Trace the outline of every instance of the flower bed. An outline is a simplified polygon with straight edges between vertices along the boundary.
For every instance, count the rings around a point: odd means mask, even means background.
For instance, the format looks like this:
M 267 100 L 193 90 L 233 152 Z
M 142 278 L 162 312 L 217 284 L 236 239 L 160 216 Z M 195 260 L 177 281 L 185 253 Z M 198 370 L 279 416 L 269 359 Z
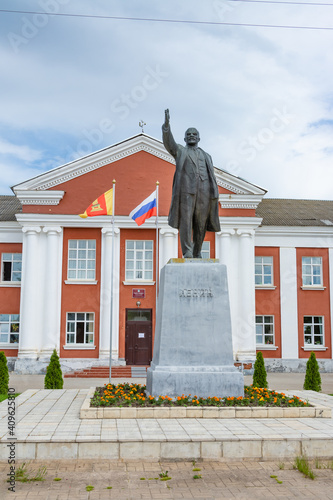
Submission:
M 147 407 L 228 407 L 236 406 L 257 407 L 307 407 L 312 406 L 307 402 L 302 400 L 296 396 L 290 397 L 284 394 L 266 389 L 249 386 L 244 386 L 244 397 L 233 397 L 219 398 L 214 396 L 206 398 L 199 398 L 195 395 L 183 395 L 174 399 L 168 396 L 161 395 L 157 398 L 145 395 L 146 385 L 122 383 L 124 384 L 108 384 L 103 387 L 98 387 L 91 399 L 90 407 L 130 407 L 134 408 Z

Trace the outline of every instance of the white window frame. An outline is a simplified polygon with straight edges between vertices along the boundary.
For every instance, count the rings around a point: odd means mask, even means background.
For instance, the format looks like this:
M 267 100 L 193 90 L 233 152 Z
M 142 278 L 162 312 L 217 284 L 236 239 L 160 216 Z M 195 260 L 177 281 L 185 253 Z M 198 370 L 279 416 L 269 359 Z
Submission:
M 153 282 L 154 262 L 154 240 L 126 240 L 125 247 L 125 282 Z M 143 258 L 139 258 L 138 254 L 143 251 Z M 146 253 L 151 253 L 151 258 L 146 258 Z M 142 248 L 138 248 L 142 245 Z
M 70 282 L 95 282 L 96 276 L 96 239 L 70 239 L 68 242 L 68 251 L 67 274 L 67 280 Z
M 257 348 L 275 348 L 275 320 L 274 315 L 256 315 L 255 321 L 256 327 L 256 344 Z M 265 333 L 265 326 L 268 325 L 272 327 L 272 332 Z M 263 342 L 257 343 L 257 335 L 261 335 L 262 335 Z M 266 337 L 273 337 L 272 342 L 266 342 Z M 258 328 L 260 327 L 262 331 L 258 334 Z M 262 319 L 261 323 L 257 318 L 261 318 Z
M 323 276 L 322 257 L 318 256 L 302 256 L 302 287 L 323 287 Z M 320 269 L 319 275 L 313 271 L 319 267 Z M 307 262 L 305 261 L 307 258 Z
M 94 346 L 95 334 L 95 313 L 91 312 L 66 312 L 66 346 L 71 346 L 82 348 L 88 346 Z M 77 327 L 78 323 L 84 323 L 84 342 L 77 342 Z M 92 325 L 91 331 L 87 331 L 87 325 Z M 87 335 L 91 336 L 91 340 L 87 340 Z M 73 337 L 73 341 L 69 341 L 69 336 Z M 92 319 L 87 316 L 92 314 Z M 70 317 L 70 315 L 74 315 L 74 317 Z M 73 328 L 69 327 L 73 324 Z M 83 318 L 80 316 L 83 315 Z
M 1 281 L 4 283 L 10 283 L 19 284 L 21 283 L 22 273 L 22 253 L 18 252 L 3 252 L 2 254 L 1 271 Z M 11 264 L 11 273 L 10 280 L 5 280 L 4 271 L 4 266 L 5 262 L 10 262 Z M 19 263 L 20 265 L 20 269 L 15 271 L 14 267 L 14 263 Z M 12 279 L 16 276 L 14 275 L 19 275 L 19 279 Z M 16 258 L 15 260 L 14 256 L 20 256 L 20 259 Z M 10 256 L 8 255 L 12 256 L 10 258 L 4 256 Z
M 315 348 L 321 348 L 325 346 L 325 337 L 324 320 L 324 316 L 318 315 L 305 315 L 303 318 L 303 329 L 304 347 L 317 349 Z M 323 343 L 315 343 L 315 337 L 321 337 Z M 320 326 L 321 334 L 315 333 L 315 326 Z M 311 318 L 311 322 L 305 323 L 305 318 Z M 315 318 L 321 318 L 321 322 L 315 322 Z M 306 328 L 310 328 L 310 333 L 305 333 Z M 306 340 L 306 337 L 308 337 L 311 336 L 311 341 Z
M 4 344 L 12 346 L 18 346 L 19 344 L 20 328 L 20 315 L 18 314 L 13 314 L 1 313 L 0 316 L 0 344 Z M 10 336 L 12 335 L 18 335 L 18 340 L 15 342 L 11 342 Z M 3 332 L 2 329 L 3 329 L 2 325 L 8 325 L 8 332 Z M 1 339 L 2 335 L 7 335 L 7 340 L 3 340 Z M 18 325 L 18 330 L 15 331 L 14 325 Z M 8 316 L 8 320 L 6 320 L 2 318 L 4 316 Z M 13 327 L 13 332 L 12 330 Z
M 205 259 L 210 259 L 210 241 L 204 241 L 202 245 L 202 251 L 201 249 L 202 258 Z
M 255 256 L 255 287 L 274 287 L 273 261 L 273 256 Z M 265 282 L 265 277 L 270 276 L 270 282 Z M 268 274 L 266 268 L 270 267 L 270 271 Z

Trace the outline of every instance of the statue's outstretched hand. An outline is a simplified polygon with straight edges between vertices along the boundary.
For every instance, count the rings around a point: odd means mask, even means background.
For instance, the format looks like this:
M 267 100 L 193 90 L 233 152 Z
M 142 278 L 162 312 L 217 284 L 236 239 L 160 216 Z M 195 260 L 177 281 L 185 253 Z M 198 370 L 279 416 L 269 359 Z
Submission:
M 166 109 L 165 112 L 165 124 L 164 122 L 165 127 L 168 127 L 170 122 L 170 116 L 169 109 Z

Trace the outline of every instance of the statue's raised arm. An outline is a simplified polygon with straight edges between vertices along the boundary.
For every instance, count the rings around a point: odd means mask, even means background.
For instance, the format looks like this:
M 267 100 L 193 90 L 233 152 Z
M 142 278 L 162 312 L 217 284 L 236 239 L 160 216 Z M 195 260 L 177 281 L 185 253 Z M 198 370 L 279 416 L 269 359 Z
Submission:
M 165 119 L 164 123 L 162 127 L 163 137 L 163 142 L 165 147 L 170 154 L 175 158 L 176 158 L 178 149 L 178 147 L 175 141 L 171 132 L 170 125 L 170 116 L 169 109 L 165 109 Z
M 165 128 L 168 128 L 170 124 L 170 116 L 169 109 L 166 109 L 165 112 L 165 120 L 164 124 Z

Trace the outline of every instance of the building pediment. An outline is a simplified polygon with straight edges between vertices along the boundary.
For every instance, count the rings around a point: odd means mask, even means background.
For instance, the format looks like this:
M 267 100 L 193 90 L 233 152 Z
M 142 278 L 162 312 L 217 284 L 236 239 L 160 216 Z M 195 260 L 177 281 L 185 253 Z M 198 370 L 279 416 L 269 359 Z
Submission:
M 139 134 L 128 139 L 53 169 L 12 187 L 17 197 L 23 205 L 58 205 L 65 195 L 64 187 L 67 182 L 75 179 L 136 154 L 140 152 L 145 152 L 171 164 L 175 164 L 174 158 L 166 151 L 162 142 L 145 134 Z M 252 209 L 256 207 L 266 192 L 265 190 L 237 176 L 215 167 L 215 172 L 218 185 L 221 189 L 219 199 L 222 208 L 239 208 Z
M 45 191 L 58 185 L 90 172 L 139 152 L 144 151 L 170 163 L 175 163 L 173 159 L 167 152 L 161 142 L 145 134 L 140 134 L 131 138 L 88 155 L 58 167 L 12 187 L 15 194 L 19 195 L 24 191 Z

